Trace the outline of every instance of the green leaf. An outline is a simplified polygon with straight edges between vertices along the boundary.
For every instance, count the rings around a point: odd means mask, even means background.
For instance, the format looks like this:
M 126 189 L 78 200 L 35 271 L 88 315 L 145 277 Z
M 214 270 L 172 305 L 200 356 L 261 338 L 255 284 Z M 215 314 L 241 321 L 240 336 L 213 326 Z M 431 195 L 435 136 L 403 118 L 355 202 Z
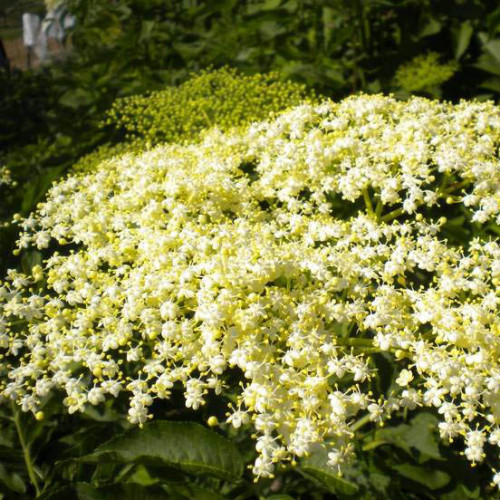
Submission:
M 188 500 L 224 500 L 226 498 L 215 492 L 199 486 L 187 483 L 189 484 L 170 486 L 169 485 L 169 489 L 173 492 L 175 492 L 175 498 L 178 499 L 182 498 Z
M 79 500 L 115 500 L 119 498 L 121 500 L 164 500 L 169 497 L 162 488 L 157 486 L 151 487 L 145 487 L 131 483 L 118 484 L 104 487 L 95 487 L 86 483 L 78 483 L 70 486 L 47 493 L 38 498 L 41 500 L 66 500 L 70 499 Z
M 438 470 L 410 465 L 411 464 L 403 464 L 399 465 L 395 465 L 391 467 L 404 477 L 405 477 L 421 484 L 432 490 L 437 490 L 447 485 L 451 478 L 447 473 Z
M 258 13 L 264 11 L 269 11 L 279 8 L 282 0 L 265 0 L 260 2 L 250 3 L 247 8 L 247 13 L 250 15 Z
M 70 89 L 64 93 L 61 97 L 59 101 L 62 105 L 75 109 L 84 106 L 89 106 L 93 101 L 93 95 L 88 91 L 82 88 L 76 88 L 74 89 Z
M 442 24 L 436 19 L 432 17 L 429 21 L 420 32 L 418 35 L 419 38 L 423 38 L 425 37 L 434 35 L 440 32 L 442 28 Z
M 34 207 L 43 197 L 53 182 L 53 181 L 57 179 L 65 167 L 59 166 L 55 167 L 45 168 L 42 173 L 31 182 L 26 185 L 24 192 L 21 208 L 21 214 L 28 214 Z
M 383 445 L 391 445 L 396 446 L 411 455 L 411 448 L 407 444 L 404 439 L 403 434 L 399 428 L 387 428 L 385 429 L 377 430 L 374 435 L 372 440 L 366 443 L 363 447 L 363 451 L 369 451 L 377 448 Z
M 81 461 L 89 463 L 109 462 L 118 463 L 129 463 L 133 462 L 174 467 L 189 473 L 199 474 L 206 474 L 231 480 L 241 477 L 244 466 L 241 456 L 235 445 L 215 432 L 211 431 L 196 423 L 157 421 L 145 425 L 142 429 L 135 428 L 118 437 L 111 440 L 98 447 L 93 454 L 82 457 Z
M 21 213 L 26 214 L 30 211 L 31 207 L 33 206 L 36 195 L 36 184 L 32 183 L 26 186 L 23 193 L 23 197 L 21 207 Z
M 493 13 L 488 16 L 487 20 L 488 28 L 488 32 L 490 37 L 494 37 L 499 30 L 500 28 L 500 7 L 498 7 Z
M 355 495 L 359 490 L 359 486 L 352 482 L 339 476 L 334 470 L 327 465 L 327 451 L 320 449 L 310 454 L 308 458 L 303 459 L 299 470 L 305 473 L 306 477 L 309 475 L 321 483 L 332 493 L 347 495 Z
M 462 484 L 458 484 L 456 488 L 453 491 L 441 494 L 440 496 L 440 500 L 459 500 L 480 499 L 480 490 L 479 486 L 475 486 L 474 490 L 469 490 L 466 486 Z
M 21 259 L 21 266 L 24 273 L 29 274 L 34 266 L 42 264 L 42 255 L 40 251 L 35 249 L 33 250 L 25 251 Z
M 442 456 L 439 449 L 438 440 L 435 434 L 435 430 L 438 422 L 434 415 L 427 413 L 420 413 L 408 424 L 404 424 L 394 427 L 387 427 L 376 431 L 372 440 L 363 447 L 363 451 L 368 451 L 376 448 L 381 445 L 388 444 L 395 446 L 411 454 L 412 449 L 416 449 L 422 456 L 420 457 L 423 462 L 428 459 L 443 460 Z
M 151 38 L 151 35 L 154 29 L 155 25 L 155 21 L 145 20 L 142 21 L 140 36 L 139 37 L 139 42 L 146 41 Z
M 500 61 L 494 58 L 491 54 L 487 53 L 483 53 L 479 58 L 476 64 L 472 65 L 475 67 L 482 70 L 492 74 L 500 76 Z
M 387 490 L 391 483 L 391 479 L 387 475 L 380 473 L 374 472 L 369 473 L 369 479 L 370 485 L 374 490 L 378 492 L 387 494 Z
M 0 485 L 4 485 L 8 489 L 17 493 L 26 493 L 26 487 L 23 481 L 20 476 L 16 473 L 9 473 L 4 466 L 0 462 Z
M 141 465 L 135 466 L 134 464 L 134 469 L 127 479 L 128 482 L 132 482 L 138 484 L 142 486 L 150 486 L 158 483 L 158 480 L 151 475 L 148 470 L 145 466 Z
M 186 482 L 188 476 L 177 469 L 164 466 L 165 465 L 156 467 L 149 465 L 147 466 L 134 464 L 134 467 L 127 478 L 127 482 L 133 482 L 145 486 L 149 486 L 155 484 L 177 484 Z
M 404 434 L 407 444 L 416 449 L 421 453 L 433 459 L 439 460 L 443 459 L 439 449 L 438 439 L 435 433 L 438 425 L 438 419 L 433 415 L 429 413 L 419 413 L 411 422 L 409 427 Z
M 376 390 L 383 394 L 388 391 L 395 376 L 394 364 L 391 361 L 390 357 L 385 353 L 377 353 L 373 355 L 373 360 L 376 366 L 377 374 L 378 375 L 374 382 L 376 385 Z
M 469 46 L 473 32 L 474 31 L 471 22 L 468 20 L 461 23 L 460 28 L 456 36 L 455 57 L 458 60 L 463 55 Z
M 192 42 L 194 43 L 173 42 L 172 46 L 186 61 L 190 60 L 200 56 L 204 49 L 205 51 L 206 44 L 202 41 Z
M 447 224 L 453 226 L 463 226 L 466 220 L 465 216 L 461 215 L 456 217 L 455 217 L 447 221 Z
M 485 50 L 495 58 L 495 60 L 500 62 L 500 39 L 496 39 L 490 41 L 483 46 L 484 50 Z
M 493 77 L 483 81 L 480 85 L 480 87 L 500 93 L 500 77 Z

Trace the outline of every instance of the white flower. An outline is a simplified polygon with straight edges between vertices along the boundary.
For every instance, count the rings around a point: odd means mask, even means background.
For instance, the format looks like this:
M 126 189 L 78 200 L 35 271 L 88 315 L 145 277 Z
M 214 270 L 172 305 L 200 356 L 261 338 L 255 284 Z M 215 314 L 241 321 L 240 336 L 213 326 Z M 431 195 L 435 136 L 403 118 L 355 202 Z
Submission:
M 412 372 L 409 370 L 403 369 L 399 374 L 398 378 L 396 379 L 396 383 L 401 386 L 404 387 L 408 386 L 411 381 L 412 381 L 414 377 Z
M 93 405 L 97 405 L 105 400 L 104 392 L 101 388 L 93 387 L 89 392 L 87 396 L 88 401 Z

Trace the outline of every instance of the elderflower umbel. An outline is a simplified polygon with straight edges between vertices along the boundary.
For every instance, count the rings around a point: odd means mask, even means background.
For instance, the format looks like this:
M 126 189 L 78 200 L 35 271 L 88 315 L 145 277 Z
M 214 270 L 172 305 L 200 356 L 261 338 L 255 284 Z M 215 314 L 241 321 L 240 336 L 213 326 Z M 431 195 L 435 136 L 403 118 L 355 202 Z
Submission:
M 198 144 L 162 145 L 142 153 L 129 153 L 102 160 L 98 167 L 77 172 L 53 186 L 38 211 L 23 222 L 19 246 L 50 247 L 42 267 L 27 275 L 11 270 L 0 287 L 0 351 L 5 360 L 0 367 L 0 396 L 36 413 L 49 391 L 64 391 L 67 410 L 72 413 L 124 393 L 129 397 L 129 420 L 137 425 L 148 421 L 155 399 L 169 399 L 174 383 L 184 388 L 187 408 L 201 408 L 210 392 L 233 395 L 227 421 L 235 427 L 253 425 L 259 456 L 253 468 L 257 476 L 271 476 L 277 463 L 305 456 L 318 446 L 325 447 L 330 465 L 336 469 L 352 455 L 353 424 L 361 418 L 380 423 L 402 408 L 434 407 L 441 418 L 438 431 L 443 439 L 465 438 L 465 456 L 474 463 L 482 460 L 486 446 L 498 446 L 500 427 L 500 246 L 496 238 L 475 238 L 462 247 L 448 242 L 443 235 L 451 227 L 439 211 L 443 205 L 452 216 L 469 215 L 464 224 L 500 223 L 500 161 L 500 113 L 492 103 L 463 102 L 457 105 L 414 98 L 404 103 L 384 96 L 355 96 L 339 103 L 303 104 L 266 121 L 224 133 L 212 129 Z M 388 393 L 372 394 L 373 352 L 385 351 L 399 369 L 397 383 Z M 228 370 L 237 370 L 243 378 L 241 386 L 228 386 Z

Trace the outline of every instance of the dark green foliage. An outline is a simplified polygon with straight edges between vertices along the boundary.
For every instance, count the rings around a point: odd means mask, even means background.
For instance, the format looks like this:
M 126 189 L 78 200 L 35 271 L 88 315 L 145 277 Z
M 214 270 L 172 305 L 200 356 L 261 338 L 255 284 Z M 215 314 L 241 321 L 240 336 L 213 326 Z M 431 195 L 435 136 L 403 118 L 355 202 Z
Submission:
M 53 82 L 48 73 L 43 71 L 23 73 L 17 70 L 10 73 L 0 70 L 0 109 L 3 117 L 0 123 L 0 150 L 13 149 L 31 143 L 36 135 L 45 135 L 49 130 L 48 120 L 50 113 L 57 101 L 57 95 L 54 91 Z
M 95 463 L 116 463 L 120 464 L 141 463 L 171 467 L 190 473 L 209 475 L 231 480 L 239 479 L 242 475 L 244 465 L 240 454 L 234 444 L 226 440 L 219 435 L 195 423 L 156 421 L 145 425 L 142 429 L 136 428 L 98 447 L 95 452 L 82 458 L 82 462 Z
M 45 420 L 37 423 L 32 416 L 17 413 L 25 442 L 28 447 L 42 500 L 61 500 L 71 498 L 105 500 L 119 498 L 225 500 L 240 499 L 305 500 L 394 498 L 399 499 L 494 499 L 499 497 L 489 485 L 490 471 L 485 465 L 473 468 L 449 445 L 443 445 L 435 431 L 436 415 L 425 412 L 406 420 L 402 418 L 382 428 L 369 423 L 362 429 L 358 452 L 361 460 L 339 476 L 326 465 L 326 458 L 320 449 L 301 461 L 297 466 L 280 467 L 273 479 L 262 479 L 254 483 L 251 472 L 242 466 L 255 458 L 253 443 L 247 429 L 240 429 L 237 433 L 224 426 L 224 431 L 230 440 L 194 421 L 206 417 L 205 411 L 182 416 L 193 416 L 193 422 L 161 421 L 165 414 L 163 410 L 155 413 L 155 420 L 141 428 L 132 428 L 120 413 L 108 406 L 99 412 L 91 408 L 82 414 L 69 415 L 59 413 L 60 401 L 48 400 L 44 406 Z M 26 499 L 34 497 L 34 488 L 27 471 L 24 454 L 8 407 L 3 407 L 0 414 L 0 499 Z M 209 404 L 213 411 L 217 403 L 215 398 Z M 174 420 L 181 415 L 174 410 Z
M 115 3 L 93 0 L 71 0 L 69 4 L 78 17 L 79 22 L 72 38 L 78 53 L 79 64 L 86 68 L 89 79 L 82 87 L 85 91 L 74 102 L 94 99 L 99 94 L 109 99 L 114 94 L 130 94 L 157 87 L 165 82 L 174 83 L 185 79 L 187 71 L 228 64 L 252 73 L 276 70 L 306 83 L 327 95 L 340 97 L 354 91 L 394 91 L 393 77 L 400 64 L 431 51 L 441 54 L 444 61 L 455 59 L 461 63 L 456 78 L 446 88 L 445 97 L 455 99 L 487 93 L 497 94 L 500 63 L 497 40 L 500 28 L 500 6 L 493 0 L 232 0 L 176 0 L 164 1 L 124 0 Z M 94 73 L 90 79 L 89 66 Z
M 70 4 L 80 21 L 72 38 L 82 63 L 93 66 L 105 80 L 104 71 L 113 75 L 113 82 L 107 82 L 110 87 L 116 84 L 122 94 L 141 91 L 146 81 L 150 87 L 166 81 L 175 82 L 185 78 L 186 71 L 227 64 L 252 72 L 276 70 L 300 80 L 331 96 L 340 97 L 354 91 L 393 90 L 393 76 L 399 65 L 421 54 L 432 51 L 439 53 L 445 60 L 456 59 L 462 64 L 452 87 L 450 82 L 447 98 L 469 97 L 482 93 L 486 77 L 498 76 L 499 55 L 495 43 L 500 27 L 500 11 L 497 2 L 485 0 L 245 0 L 175 0 L 165 1 L 123 0 L 115 4 L 101 1 L 71 0 Z M 491 81 L 486 88 L 495 87 Z M 486 73 L 477 70 L 478 64 Z

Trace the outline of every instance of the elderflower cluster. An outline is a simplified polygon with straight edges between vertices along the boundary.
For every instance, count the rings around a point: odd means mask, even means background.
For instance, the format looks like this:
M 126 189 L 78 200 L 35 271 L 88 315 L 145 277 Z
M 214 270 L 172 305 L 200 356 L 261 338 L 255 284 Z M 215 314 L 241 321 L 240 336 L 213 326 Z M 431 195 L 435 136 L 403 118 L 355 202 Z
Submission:
M 245 75 L 232 68 L 224 67 L 217 70 L 210 69 L 192 74 L 188 80 L 179 86 L 174 86 L 146 95 L 138 95 L 117 99 L 109 111 L 105 125 L 118 130 L 126 130 L 129 140 L 115 144 L 104 144 L 91 153 L 79 159 L 73 170 L 80 171 L 96 168 L 102 161 L 113 156 L 144 151 L 158 144 L 196 142 L 202 139 L 205 130 L 214 127 L 224 131 L 269 118 L 270 116 L 283 110 L 306 102 L 316 102 L 313 94 L 303 85 L 288 81 L 281 81 L 278 73 L 273 72 L 264 74 Z
M 108 114 L 107 124 L 119 129 L 124 129 L 132 139 L 139 137 L 153 144 L 169 142 L 190 142 L 196 140 L 204 129 L 216 126 L 221 130 L 225 130 L 254 121 L 267 119 L 271 113 L 295 106 L 311 99 L 312 95 L 302 84 L 279 80 L 279 74 L 274 72 L 263 74 L 245 75 L 232 68 L 224 67 L 217 70 L 205 70 L 193 75 L 185 82 L 179 86 L 174 86 L 146 95 L 131 96 L 119 99 L 113 105 Z
M 15 180 L 14 182 L 11 176 L 11 170 L 4 166 L 0 168 L 0 186 L 5 185 L 9 186 L 10 185 L 15 185 Z
M 432 52 L 425 55 L 421 55 L 416 57 L 409 62 L 399 67 L 395 75 L 395 84 L 402 89 L 408 92 L 416 92 L 421 91 L 428 92 L 438 87 L 447 81 L 454 75 L 458 68 L 456 61 L 450 61 L 446 63 L 440 63 L 441 56 L 438 53 Z
M 461 102 L 458 106 L 415 97 L 404 103 L 385 96 L 357 96 L 338 103 L 303 104 L 269 120 L 225 133 L 212 129 L 199 144 L 162 145 L 145 152 L 104 159 L 98 168 L 77 172 L 53 186 L 36 213 L 21 221 L 20 249 L 33 246 L 47 253 L 43 265 L 34 267 L 30 276 L 11 270 L 0 287 L 0 397 L 16 401 L 26 411 L 38 412 L 45 396 L 57 389 L 65 394 L 64 403 L 71 414 L 121 394 L 129 398 L 129 421 L 140 425 L 148 420 L 154 400 L 168 399 L 175 384 L 184 387 L 186 407 L 197 409 L 204 405 L 208 394 L 232 395 L 227 421 L 237 428 L 251 425 L 256 435 L 255 476 L 271 476 L 277 464 L 306 456 L 319 446 L 327 451 L 329 465 L 337 471 L 354 453 L 353 439 L 362 420 L 382 423 L 397 411 L 430 407 L 440 416 L 439 433 L 444 440 L 463 439 L 466 457 L 473 463 L 482 462 L 487 447 L 500 447 L 500 243 L 487 233 L 500 222 L 500 114 L 494 104 Z M 398 375 L 388 392 L 377 392 L 375 352 L 392 357 Z M 464 216 L 464 228 L 481 235 L 452 246 L 442 235 L 448 225 L 447 217 Z M 227 384 L 236 371 L 244 381 L 236 387 Z

